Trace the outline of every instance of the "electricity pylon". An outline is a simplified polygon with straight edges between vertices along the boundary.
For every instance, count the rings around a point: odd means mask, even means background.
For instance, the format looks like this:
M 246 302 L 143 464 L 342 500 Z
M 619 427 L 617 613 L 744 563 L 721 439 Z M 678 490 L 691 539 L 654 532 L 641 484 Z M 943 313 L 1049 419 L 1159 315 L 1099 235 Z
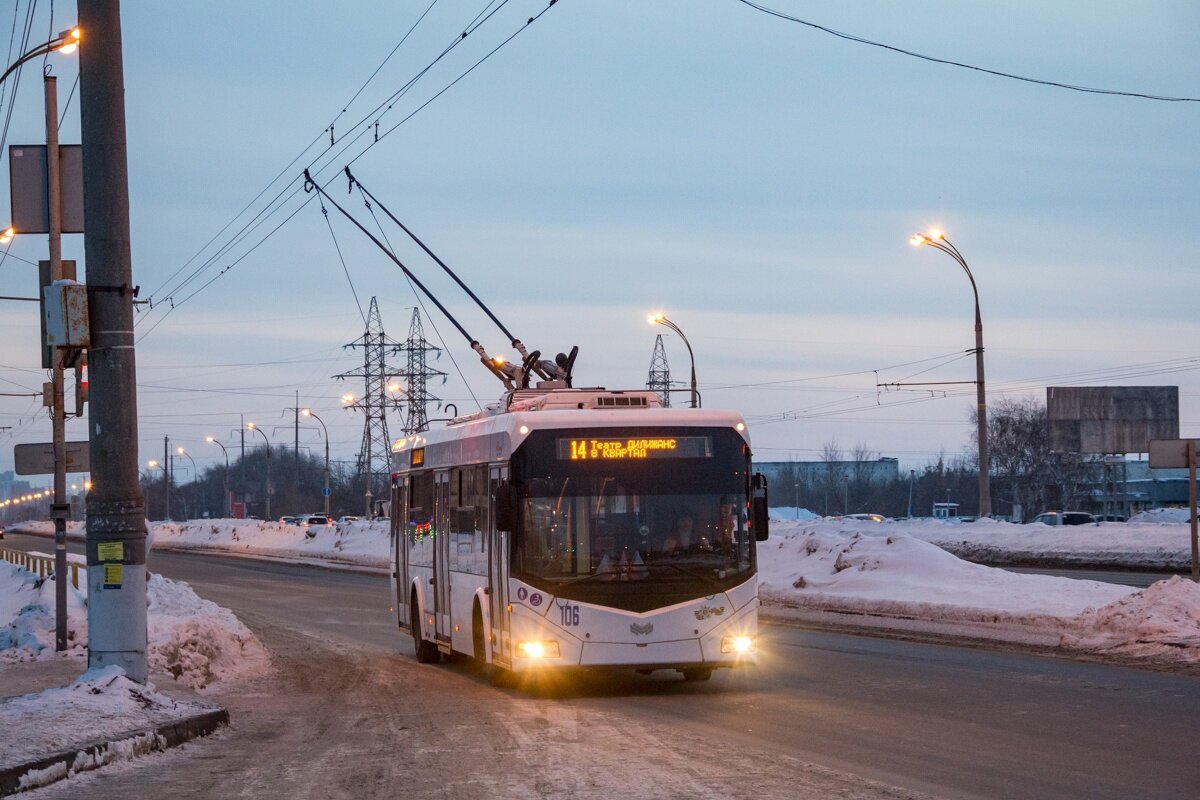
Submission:
M 356 465 L 357 473 L 365 479 L 365 516 L 372 516 L 372 502 L 377 493 L 386 498 L 390 471 L 390 456 L 391 442 L 388 431 L 386 414 L 389 409 L 399 410 L 401 405 L 397 395 L 398 387 L 393 380 L 404 375 L 387 365 L 387 354 L 396 352 L 400 345 L 384 333 L 376 298 L 371 297 L 366 330 L 361 337 L 345 345 L 344 348 L 362 348 L 364 355 L 363 367 L 336 375 L 335 379 L 360 378 L 364 379 L 364 394 L 359 398 L 347 393 L 342 399 L 346 407 L 363 412 L 365 416 L 362 443 Z
M 661 399 L 663 407 L 670 407 L 670 394 L 669 390 L 671 385 L 670 372 L 661 333 L 656 337 L 647 384 L 648 389 L 657 393 Z

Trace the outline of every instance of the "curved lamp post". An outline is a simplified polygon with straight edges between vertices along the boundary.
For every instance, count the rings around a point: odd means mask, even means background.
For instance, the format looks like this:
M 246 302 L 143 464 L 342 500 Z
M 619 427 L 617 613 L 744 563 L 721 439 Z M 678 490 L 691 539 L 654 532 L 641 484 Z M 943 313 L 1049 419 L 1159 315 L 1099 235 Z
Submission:
M 73 53 L 77 49 L 82 36 L 81 29 L 77 27 L 60 32 L 57 36 L 45 43 L 37 46 L 24 54 L 6 69 L 4 73 L 0 75 L 0 83 L 7 79 L 9 75 L 29 60 L 57 51 L 65 55 Z
M 258 428 L 255 423 L 251 422 L 246 424 L 248 430 L 255 431 L 262 435 L 266 444 L 266 494 L 264 519 L 271 520 L 270 504 L 272 491 L 270 470 L 271 460 L 270 454 L 271 448 L 269 439 L 263 430 Z
M 231 513 L 229 483 L 229 459 L 228 452 L 224 445 L 218 441 L 212 436 L 207 436 L 205 441 L 210 444 L 215 444 L 222 449 L 225 459 L 225 468 L 223 485 L 225 497 L 225 510 L 226 518 L 231 518 Z
M 191 463 L 193 471 L 193 479 L 191 483 L 195 483 L 198 477 L 198 469 L 193 457 L 186 451 L 184 447 L 179 446 L 176 451 L 178 455 L 187 457 Z M 185 520 L 189 517 L 186 499 L 184 503 Z M 193 506 L 192 511 L 196 510 Z
M 975 348 L 977 379 L 977 413 L 979 476 L 979 517 L 987 517 L 991 515 L 985 386 L 983 354 L 984 350 L 979 298 L 975 279 L 965 259 L 957 249 L 945 236 L 942 231 L 932 231 L 927 234 L 916 234 L 909 241 L 915 246 L 929 246 L 949 255 L 961 266 L 970 281 L 974 296 L 975 310 Z
M 330 472 L 329 468 L 330 460 L 330 452 L 328 432 L 325 423 L 309 408 L 303 408 L 300 413 L 304 416 L 312 418 L 319 422 L 324 432 L 325 444 L 325 455 L 323 475 L 324 481 L 323 495 L 324 497 L 324 512 L 327 518 L 330 513 L 330 489 L 329 482 Z
M 161 466 L 164 473 L 165 499 L 164 520 L 170 520 L 170 477 L 166 463 L 161 464 L 156 460 L 151 460 L 147 462 L 148 468 L 152 469 Z
M 688 350 L 689 354 L 691 370 L 690 380 L 691 408 L 699 408 L 699 402 L 695 366 L 694 354 L 687 338 L 679 327 L 662 313 L 658 312 L 647 317 L 650 324 L 659 324 L 668 328 L 680 336 Z

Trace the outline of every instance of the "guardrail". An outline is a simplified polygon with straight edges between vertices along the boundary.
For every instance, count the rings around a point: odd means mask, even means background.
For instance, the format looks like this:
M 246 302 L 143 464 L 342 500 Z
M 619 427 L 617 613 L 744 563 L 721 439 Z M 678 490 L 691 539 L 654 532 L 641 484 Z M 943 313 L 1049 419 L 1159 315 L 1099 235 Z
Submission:
M 0 560 L 4 560 L 35 573 L 40 577 L 45 577 L 54 573 L 55 559 L 51 557 L 36 555 L 21 551 L 5 548 L 0 548 Z M 79 563 L 68 563 L 71 583 L 74 588 L 79 589 Z

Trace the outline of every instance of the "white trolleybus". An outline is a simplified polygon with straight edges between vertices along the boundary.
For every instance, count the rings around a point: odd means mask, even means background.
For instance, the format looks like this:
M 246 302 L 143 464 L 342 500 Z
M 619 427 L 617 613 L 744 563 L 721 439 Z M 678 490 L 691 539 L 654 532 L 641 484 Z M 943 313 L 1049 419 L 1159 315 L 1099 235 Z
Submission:
M 767 536 L 765 479 L 751 473 L 751 454 L 744 420 L 734 412 L 663 408 L 655 392 L 554 388 L 510 391 L 495 409 L 453 419 L 446 428 L 401 439 L 393 445 L 391 507 L 393 593 L 399 626 L 412 634 L 418 661 L 433 662 L 443 654 L 460 653 L 486 663 L 497 681 L 519 674 L 573 668 L 672 669 L 690 680 L 706 680 L 715 669 L 755 663 L 758 603 L 755 542 Z

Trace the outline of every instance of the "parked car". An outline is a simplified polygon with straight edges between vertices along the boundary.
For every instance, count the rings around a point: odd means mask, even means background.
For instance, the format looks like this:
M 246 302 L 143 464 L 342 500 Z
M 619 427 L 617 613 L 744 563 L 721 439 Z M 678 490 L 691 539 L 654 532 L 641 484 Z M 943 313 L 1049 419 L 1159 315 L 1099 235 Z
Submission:
M 1123 523 L 1127 521 L 1127 516 L 1116 514 L 1102 514 L 1094 516 L 1097 522 L 1119 522 Z
M 1067 526 L 1093 524 L 1097 522 L 1096 517 L 1089 513 L 1077 511 L 1048 511 L 1036 516 L 1031 522 L 1054 526 L 1063 525 Z
M 867 521 L 879 523 L 885 522 L 889 519 L 881 514 L 873 513 L 857 513 L 845 515 L 841 519 L 860 521 Z
M 287 516 L 281 516 L 278 521 L 282 524 L 287 524 L 291 525 L 298 524 L 298 517 L 289 515 Z
M 340 527 L 359 520 L 361 518 L 359 516 L 351 515 L 344 515 L 339 517 L 336 524 Z

